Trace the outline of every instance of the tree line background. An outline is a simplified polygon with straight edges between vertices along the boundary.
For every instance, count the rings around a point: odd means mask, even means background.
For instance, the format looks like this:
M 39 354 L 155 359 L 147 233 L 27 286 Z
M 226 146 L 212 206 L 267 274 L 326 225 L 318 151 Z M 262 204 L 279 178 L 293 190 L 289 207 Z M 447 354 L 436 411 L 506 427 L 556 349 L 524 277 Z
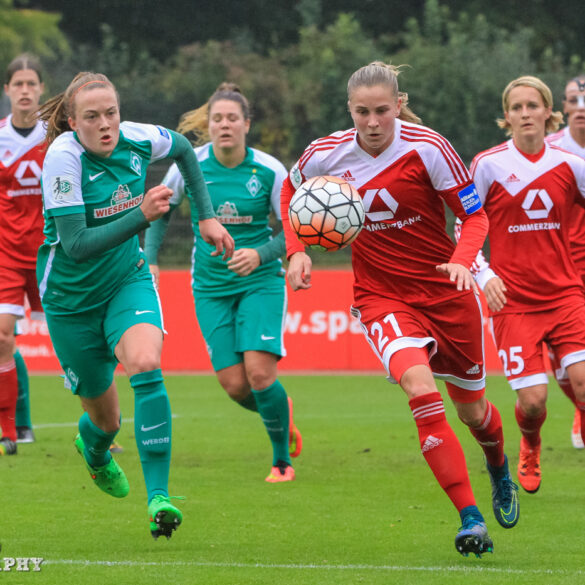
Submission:
M 46 97 L 62 91 L 78 71 L 91 70 L 107 74 L 120 92 L 123 119 L 161 124 L 174 129 L 181 114 L 202 104 L 223 80 L 237 82 L 251 103 L 253 116 L 249 144 L 276 156 L 289 168 L 313 139 L 352 125 L 346 106 L 346 81 L 353 71 L 374 59 L 407 65 L 399 79 L 401 89 L 408 92 L 412 109 L 421 117 L 424 123 L 448 137 L 467 164 L 479 152 L 506 139 L 494 120 L 501 115 L 501 93 L 508 81 L 525 73 L 541 77 L 553 90 L 557 110 L 562 108 L 562 95 L 566 80 L 585 71 L 582 28 L 585 6 L 573 0 L 535 0 L 529 3 L 511 3 L 507 0 L 410 0 L 198 0 L 137 0 L 97 0 L 86 4 L 73 0 L 0 0 L 0 66 L 4 68 L 15 55 L 27 50 L 41 56 L 45 71 Z M 190 234 L 172 229 L 185 244 L 184 252 L 166 246 L 169 263 L 187 260 Z M 152 180 L 158 180 L 164 169 L 159 169 Z

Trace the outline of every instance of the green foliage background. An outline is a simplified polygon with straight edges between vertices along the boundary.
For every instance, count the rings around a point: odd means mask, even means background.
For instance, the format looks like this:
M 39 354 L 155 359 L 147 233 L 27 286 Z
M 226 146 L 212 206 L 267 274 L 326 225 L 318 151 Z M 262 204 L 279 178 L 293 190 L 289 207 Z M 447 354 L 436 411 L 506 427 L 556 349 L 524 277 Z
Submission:
M 269 9 L 264 1 L 204 0 L 196 5 L 178 0 L 167 0 L 164 7 L 150 0 L 134 3 L 132 8 L 119 0 L 105 0 L 85 6 L 61 0 L 0 0 L 0 68 L 25 49 L 41 55 L 46 71 L 47 96 L 62 91 L 79 70 L 94 70 L 108 74 L 121 94 L 123 118 L 175 127 L 181 114 L 204 103 L 223 80 L 237 82 L 252 104 L 253 120 L 248 144 L 271 153 L 290 167 L 312 139 L 352 126 L 347 110 L 346 82 L 352 71 L 375 59 L 407 65 L 400 77 L 401 89 L 409 93 L 411 107 L 426 124 L 448 137 L 467 164 L 479 152 L 506 139 L 494 122 L 501 112 L 501 91 L 510 80 L 524 74 L 538 75 L 551 86 L 559 109 L 566 80 L 585 71 L 580 39 L 583 8 L 576 2 L 555 3 L 544 0 L 521 7 L 499 1 L 418 0 L 407 4 L 389 0 L 352 0 L 271 2 Z M 182 225 L 171 232 L 177 241 L 166 241 L 162 256 L 164 264 L 187 264 L 190 235 L 185 209 L 175 214 Z M 348 262 L 348 252 L 315 256 L 319 262 Z M 150 181 L 160 181 L 167 167 L 155 168 Z

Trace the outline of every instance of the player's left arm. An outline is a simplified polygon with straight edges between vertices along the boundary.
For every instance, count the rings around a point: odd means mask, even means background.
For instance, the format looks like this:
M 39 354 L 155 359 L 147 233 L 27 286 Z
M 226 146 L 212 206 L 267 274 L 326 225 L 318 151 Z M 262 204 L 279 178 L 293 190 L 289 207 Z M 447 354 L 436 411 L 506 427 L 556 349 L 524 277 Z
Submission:
M 215 256 L 222 255 L 224 261 L 233 255 L 235 245 L 233 239 L 226 229 L 216 218 L 200 167 L 194 152 L 188 140 L 183 135 L 168 130 L 173 139 L 173 147 L 168 156 L 174 159 L 185 181 L 185 187 L 191 196 L 197 208 L 200 234 L 204 241 L 215 246 L 216 250 L 210 254 Z

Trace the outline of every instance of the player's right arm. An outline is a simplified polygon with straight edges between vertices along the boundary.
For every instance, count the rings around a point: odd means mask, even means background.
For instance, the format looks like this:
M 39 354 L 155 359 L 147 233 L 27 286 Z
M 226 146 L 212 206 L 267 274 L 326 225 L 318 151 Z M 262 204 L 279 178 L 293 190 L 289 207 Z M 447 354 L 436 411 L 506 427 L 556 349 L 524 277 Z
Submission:
M 311 276 L 312 262 L 310 257 L 305 251 L 305 247 L 298 239 L 291 228 L 288 213 L 290 202 L 296 190 L 305 180 L 298 167 L 298 162 L 290 172 L 288 177 L 284 180 L 281 192 L 281 215 L 283 230 L 285 235 L 286 247 L 286 253 L 289 264 L 287 271 L 287 277 L 290 285 L 293 291 L 300 290 L 305 290 L 311 288 Z
M 56 240 L 48 243 L 53 244 L 60 243 L 64 252 L 76 261 L 80 262 L 99 255 L 108 250 L 117 246 L 137 234 L 168 209 L 168 198 L 171 192 L 167 187 L 158 187 L 150 190 L 145 194 L 141 205 L 129 211 L 118 219 L 99 226 L 88 227 L 86 222 L 85 205 L 81 185 L 81 175 L 80 148 L 72 138 L 63 134 L 49 149 L 44 162 L 42 180 L 44 205 L 47 216 L 53 219 L 56 231 Z
M 145 233 L 144 250 L 149 266 L 150 271 L 153 276 L 155 284 L 158 288 L 160 272 L 158 264 L 158 257 L 159 251 L 166 234 L 172 213 L 181 202 L 185 194 L 185 182 L 177 165 L 173 164 L 169 169 L 163 179 L 162 184 L 166 186 L 172 190 L 172 194 L 169 200 L 170 208 L 162 217 L 152 223 Z

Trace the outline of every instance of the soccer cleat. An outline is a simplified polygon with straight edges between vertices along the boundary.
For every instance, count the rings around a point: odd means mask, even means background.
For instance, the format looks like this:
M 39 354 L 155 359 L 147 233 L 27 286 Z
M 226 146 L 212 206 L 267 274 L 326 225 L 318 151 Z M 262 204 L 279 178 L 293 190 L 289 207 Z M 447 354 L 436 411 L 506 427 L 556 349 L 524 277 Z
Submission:
M 172 532 L 180 526 L 183 517 L 180 510 L 170 503 L 170 497 L 161 495 L 155 495 L 149 504 L 148 509 L 151 534 L 155 540 L 160 536 L 166 536 L 167 540 L 171 538 Z
M 79 433 L 75 439 L 74 444 L 78 452 L 83 458 L 91 477 L 98 488 L 110 495 L 117 498 L 124 498 L 129 492 L 129 483 L 123 471 L 116 461 L 112 457 L 106 465 L 99 467 L 94 467 L 89 464 L 85 458 L 84 451 L 84 443 Z
M 115 440 L 111 445 L 109 451 L 110 449 L 110 453 L 120 453 L 124 451 L 123 447 L 118 443 Z
M 0 456 L 9 455 L 17 455 L 17 442 L 13 441 L 7 437 L 2 437 L 0 440 Z
M 541 446 L 539 445 L 532 450 L 526 441 L 522 436 L 520 446 L 520 450 L 518 468 L 518 479 L 524 490 L 529 493 L 534 493 L 538 491 L 541 482 L 540 459 Z
M 492 487 L 492 504 L 495 517 L 499 524 L 505 528 L 511 528 L 517 524 L 520 513 L 520 509 L 518 495 L 518 487 L 512 480 L 510 475 L 507 456 L 505 456 L 505 464 L 501 467 L 493 467 L 487 462 L 487 469 L 489 474 Z
M 35 441 L 35 437 L 32 428 L 27 426 L 16 426 L 17 438 L 17 443 L 32 443 Z
M 487 532 L 487 528 L 484 522 L 479 520 L 475 515 L 470 514 L 465 517 L 457 535 L 455 539 L 455 545 L 458 552 L 466 557 L 472 552 L 477 558 L 481 558 L 482 553 L 493 552 L 493 543 Z
M 266 482 L 274 483 L 283 482 L 293 481 L 295 478 L 295 473 L 293 468 L 291 465 L 281 461 L 278 461 L 276 465 L 272 467 L 270 474 L 266 478 Z
M 288 396 L 289 414 L 289 450 L 290 456 L 295 458 L 299 456 L 302 450 L 303 443 L 302 442 L 302 436 L 299 430 L 294 423 L 293 416 L 293 404 L 292 399 Z
M 576 408 L 575 410 L 574 417 L 571 434 L 571 438 L 572 444 L 575 449 L 584 449 L 585 447 L 581 434 L 581 411 Z

